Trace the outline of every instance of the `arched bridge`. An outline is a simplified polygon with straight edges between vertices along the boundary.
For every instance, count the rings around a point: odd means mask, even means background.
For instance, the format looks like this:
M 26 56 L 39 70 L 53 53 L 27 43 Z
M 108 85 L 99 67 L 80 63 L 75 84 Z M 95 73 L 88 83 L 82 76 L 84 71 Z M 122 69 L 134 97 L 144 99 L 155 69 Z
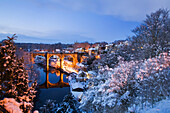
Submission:
M 34 58 L 38 55 L 43 56 L 46 58 L 46 68 L 48 72 L 49 70 L 49 61 L 50 57 L 55 55 L 59 57 L 60 59 L 60 68 L 63 69 L 63 62 L 65 57 L 67 56 L 71 56 L 73 59 L 73 67 L 75 67 L 78 62 L 78 54 L 80 57 L 80 62 L 82 62 L 82 57 L 83 53 L 52 53 L 48 52 L 44 53 L 40 52 L 32 52 L 31 56 L 32 62 L 34 62 Z

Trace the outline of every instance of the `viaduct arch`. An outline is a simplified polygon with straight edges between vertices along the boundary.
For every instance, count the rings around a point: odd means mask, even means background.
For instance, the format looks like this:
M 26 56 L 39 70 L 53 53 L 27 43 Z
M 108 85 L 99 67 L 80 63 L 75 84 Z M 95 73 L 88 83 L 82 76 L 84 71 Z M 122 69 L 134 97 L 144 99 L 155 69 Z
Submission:
M 58 56 L 60 59 L 60 68 L 63 69 L 63 62 L 65 57 L 67 56 L 71 56 L 73 59 L 73 67 L 76 67 L 76 65 L 78 62 L 78 55 L 80 55 L 80 62 L 84 61 L 83 60 L 82 56 L 85 54 L 83 53 L 78 54 L 80 53 L 54 53 L 46 52 L 48 53 L 36 52 L 32 52 L 31 55 L 31 60 L 34 64 L 34 58 L 38 55 L 42 56 L 46 58 L 46 81 L 41 85 L 38 86 L 41 88 L 55 88 L 59 87 L 57 88 L 61 87 L 59 88 L 64 87 L 69 87 L 69 83 L 65 83 L 63 80 L 63 73 L 60 73 L 60 78 L 59 82 L 55 83 L 54 84 L 49 82 L 49 61 L 50 57 L 52 57 L 54 55 Z
M 48 52 L 44 53 L 40 52 L 32 52 L 31 54 L 31 58 L 32 62 L 34 62 L 34 58 L 38 55 L 43 56 L 46 58 L 46 68 L 48 72 L 49 70 L 49 61 L 50 57 L 52 57 L 54 55 L 58 56 L 60 59 L 60 68 L 63 69 L 63 62 L 65 57 L 67 56 L 71 56 L 73 59 L 73 67 L 76 67 L 76 65 L 78 62 L 78 55 L 80 55 L 80 62 L 82 62 L 83 58 L 82 60 L 82 55 L 84 54 L 76 53 L 52 53 Z

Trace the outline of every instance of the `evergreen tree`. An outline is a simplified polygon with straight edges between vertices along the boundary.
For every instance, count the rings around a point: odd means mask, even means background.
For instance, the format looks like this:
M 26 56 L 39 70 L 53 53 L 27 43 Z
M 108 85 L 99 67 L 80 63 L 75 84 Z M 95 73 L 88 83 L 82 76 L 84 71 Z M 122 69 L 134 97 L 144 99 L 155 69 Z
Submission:
M 33 105 L 33 99 L 35 96 L 36 90 L 35 92 L 36 83 L 37 85 L 36 81 L 31 85 L 29 80 L 28 77 L 27 71 L 26 71 L 24 66 L 24 62 L 23 58 L 20 59 L 16 58 L 15 51 L 14 40 L 16 36 L 14 34 L 11 39 L 9 36 L 8 39 L 3 41 L 3 43 L 0 47 L 0 61 L 1 65 L 0 70 L 0 76 L 1 78 L 0 85 L 1 90 L 0 91 L 0 98 L 2 99 L 6 97 L 7 98 L 13 98 L 22 104 L 20 106 L 23 111 L 24 112 L 28 112 L 32 109 Z M 29 86 L 30 85 L 32 86 Z
M 47 105 L 43 105 L 45 106 L 40 108 L 40 113 L 79 113 L 83 112 L 78 108 L 78 103 L 77 101 L 72 94 L 69 94 L 65 96 L 63 100 L 60 104 L 56 104 L 54 100 L 48 100 L 46 104 Z
M 0 96 L 1 100 L 4 97 L 15 97 L 16 93 L 15 91 L 16 87 L 13 85 L 14 73 L 14 69 L 16 66 L 16 59 L 15 50 L 14 41 L 13 41 L 16 36 L 14 34 L 11 38 L 9 37 L 8 36 L 8 40 L 4 40 L 2 44 L 0 46 L 0 74 L 1 79 L 0 84 L 1 85 Z

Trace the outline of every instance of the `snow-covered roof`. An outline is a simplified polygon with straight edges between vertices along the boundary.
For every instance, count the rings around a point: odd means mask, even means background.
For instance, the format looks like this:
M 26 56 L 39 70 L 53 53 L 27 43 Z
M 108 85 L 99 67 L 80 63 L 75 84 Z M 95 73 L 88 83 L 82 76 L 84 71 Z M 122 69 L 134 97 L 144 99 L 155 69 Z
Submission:
M 77 51 L 82 50 L 82 48 L 78 48 L 76 49 Z
M 81 70 L 77 73 L 80 74 L 84 72 L 84 71 Z
M 112 46 L 114 44 L 108 44 L 105 46 Z
M 83 89 L 83 85 L 79 82 L 74 83 L 70 84 L 72 88 L 72 89 L 81 88 Z
M 96 72 L 92 71 L 88 71 L 88 74 L 96 75 Z
M 45 57 L 40 55 L 37 55 L 36 58 L 40 58 L 45 59 Z
M 80 99 L 78 98 L 82 98 L 81 97 L 83 93 L 84 92 L 80 92 L 72 91 L 72 94 L 75 96 L 73 97 Z
M 87 50 L 98 50 L 95 48 L 90 48 Z
M 80 67 L 84 67 L 85 66 L 81 63 L 77 63 L 76 65 Z

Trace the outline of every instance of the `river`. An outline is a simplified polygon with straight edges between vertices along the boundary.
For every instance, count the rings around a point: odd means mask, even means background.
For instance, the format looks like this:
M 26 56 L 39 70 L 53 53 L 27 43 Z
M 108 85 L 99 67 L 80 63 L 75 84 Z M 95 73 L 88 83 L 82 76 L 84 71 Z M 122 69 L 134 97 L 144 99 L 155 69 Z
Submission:
M 62 102 L 63 99 L 65 95 L 66 95 L 70 92 L 70 88 L 68 87 L 65 87 L 61 88 L 39 88 L 37 93 L 37 97 L 35 99 L 34 105 L 34 109 L 32 110 L 39 110 L 39 108 L 43 106 L 46 102 L 49 99 L 54 100 L 58 103 Z M 52 69 L 49 73 L 49 82 L 51 83 L 55 83 L 59 82 L 60 78 L 60 75 L 61 71 L 53 69 L 53 71 Z M 38 66 L 37 70 L 38 69 L 40 73 L 40 75 L 38 77 L 38 85 L 43 84 L 46 80 L 46 73 L 43 68 L 44 67 Z M 68 76 L 65 74 L 63 74 L 63 81 L 67 83 L 68 83 L 68 79 L 66 77 Z

